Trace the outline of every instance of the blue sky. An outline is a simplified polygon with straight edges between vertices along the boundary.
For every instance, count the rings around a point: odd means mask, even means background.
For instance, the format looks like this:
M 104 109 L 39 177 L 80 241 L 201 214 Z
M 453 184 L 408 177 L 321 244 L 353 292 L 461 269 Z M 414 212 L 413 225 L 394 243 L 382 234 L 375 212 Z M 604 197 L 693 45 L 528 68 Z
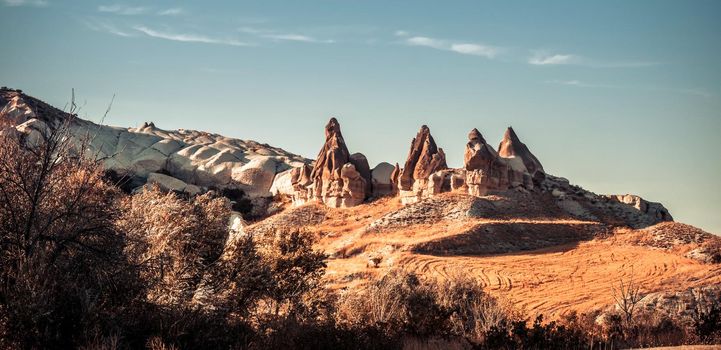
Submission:
M 198 1 L 106 2 L 43 0 L 0 0 L 0 82 L 63 107 L 73 87 L 83 107 L 81 115 L 97 121 L 115 93 L 115 102 L 106 123 L 131 127 L 150 120 L 163 129 L 199 129 L 268 143 L 313 158 L 323 141 L 323 127 L 329 116 L 338 116 L 350 151 L 365 153 L 373 165 L 382 161 L 403 162 L 411 140 L 422 124 L 428 124 L 438 144 L 445 149 L 450 166 L 460 166 L 467 133 L 476 126 L 494 146 L 510 124 L 551 173 L 569 178 L 573 182 L 598 193 L 634 193 L 667 206 L 676 219 L 720 234 L 721 222 L 721 1 L 340 1 Z

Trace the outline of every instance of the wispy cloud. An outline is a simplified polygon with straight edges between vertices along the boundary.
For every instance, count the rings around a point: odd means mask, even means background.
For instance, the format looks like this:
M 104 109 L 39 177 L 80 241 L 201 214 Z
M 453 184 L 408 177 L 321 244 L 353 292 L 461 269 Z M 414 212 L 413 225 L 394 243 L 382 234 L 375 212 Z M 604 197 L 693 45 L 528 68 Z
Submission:
M 534 65 L 558 65 L 579 64 L 579 57 L 575 55 L 569 54 L 550 54 L 542 52 L 536 52 L 533 56 L 529 58 L 528 63 Z
M 185 11 L 181 8 L 170 8 L 168 9 L 162 10 L 157 12 L 158 15 L 163 16 L 176 16 L 185 13 Z
M 131 37 L 136 36 L 128 31 L 122 30 L 110 23 L 101 20 L 93 19 L 88 19 L 86 20 L 80 20 L 85 26 L 94 31 L 104 32 L 123 37 Z
M 714 95 L 703 89 L 675 88 L 651 86 L 632 86 L 596 83 L 591 83 L 578 80 L 549 80 L 544 83 L 550 84 L 570 86 L 584 88 L 620 89 L 629 90 L 654 91 L 661 92 L 669 92 L 678 94 L 691 95 L 707 98 L 711 97 Z
M 272 30 L 256 28 L 252 27 L 242 27 L 238 30 L 247 34 L 251 34 L 263 38 L 278 41 L 291 41 L 309 43 L 317 43 L 328 44 L 335 43 L 335 40 L 329 39 L 322 39 L 308 35 L 303 34 L 291 33 L 285 33 Z
M 184 42 L 199 43 L 224 45 L 235 46 L 252 46 L 252 44 L 232 39 L 211 37 L 203 35 L 184 33 L 175 33 L 156 30 L 143 26 L 135 26 L 134 29 L 150 37 L 174 41 Z
M 33 7 L 45 7 L 49 5 L 49 2 L 44 0 L 2 0 L 2 2 L 5 6 L 12 7 L 30 6 Z
M 140 6 L 129 6 L 121 4 L 116 4 L 112 5 L 104 5 L 98 6 L 97 11 L 105 13 L 114 13 L 112 14 L 131 16 L 144 14 L 148 12 L 148 8 Z
M 497 56 L 501 50 L 501 49 L 497 47 L 474 43 L 457 42 L 421 36 L 410 36 L 406 31 L 396 31 L 394 35 L 405 38 L 404 43 L 411 46 L 418 46 L 427 47 L 439 50 L 449 51 L 461 54 L 479 56 L 491 59 Z
M 318 39 L 310 36 L 297 34 L 265 34 L 267 35 L 262 35 L 262 37 L 275 40 L 292 41 L 304 42 L 311 43 L 333 43 L 336 41 L 329 39 Z
M 646 61 L 602 61 L 574 54 L 561 53 L 550 53 L 546 51 L 533 51 L 533 55 L 529 57 L 527 62 L 532 65 L 544 66 L 549 65 L 573 65 L 594 68 L 623 68 L 646 67 L 660 65 L 660 62 Z

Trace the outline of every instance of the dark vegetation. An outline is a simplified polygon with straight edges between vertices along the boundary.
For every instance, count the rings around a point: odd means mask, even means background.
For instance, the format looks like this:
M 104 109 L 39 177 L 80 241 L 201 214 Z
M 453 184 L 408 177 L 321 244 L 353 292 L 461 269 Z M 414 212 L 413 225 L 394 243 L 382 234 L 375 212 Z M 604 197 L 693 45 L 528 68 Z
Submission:
M 101 349 L 147 348 L 152 349 L 284 348 L 327 349 L 444 348 L 516 349 L 597 348 L 721 342 L 721 308 L 699 313 L 690 325 L 664 316 L 626 308 L 624 312 L 605 317 L 603 322 L 596 322 L 597 315 L 569 315 L 560 320 L 547 322 L 540 316 L 530 321 L 508 304 L 489 296 L 475 280 L 461 277 L 442 282 L 422 280 L 411 273 L 396 270 L 360 289 L 337 292 L 326 291 L 323 283 L 326 255 L 313 249 L 313 237 L 291 228 L 255 237 L 228 231 L 231 201 L 211 193 L 186 199 L 151 188 L 131 196 L 117 187 L 123 176 L 104 173 L 98 163 L 83 157 L 83 143 L 69 140 L 66 126 L 60 125 L 33 141 L 21 136 L 3 136 L 0 143 L 0 348 L 39 349 L 68 348 Z M 637 289 L 619 289 L 619 302 L 637 303 Z M 242 200 L 243 193 L 223 193 Z

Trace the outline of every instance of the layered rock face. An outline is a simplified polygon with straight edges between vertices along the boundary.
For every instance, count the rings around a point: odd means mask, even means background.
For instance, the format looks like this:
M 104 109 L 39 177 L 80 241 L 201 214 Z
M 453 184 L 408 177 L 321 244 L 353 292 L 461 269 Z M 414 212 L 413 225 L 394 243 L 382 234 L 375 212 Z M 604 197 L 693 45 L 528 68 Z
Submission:
M 132 186 L 140 187 L 149 180 L 171 190 L 193 194 L 205 191 L 209 188 L 240 188 L 251 198 L 269 197 L 276 177 L 288 169 L 310 163 L 307 159 L 275 147 L 249 140 L 241 140 L 194 130 L 163 130 L 150 123 L 145 123 L 139 128 L 125 128 L 100 125 L 67 114 L 43 102 L 12 89 L 1 89 L 0 94 L 0 133 L 18 133 L 27 135 L 26 141 L 39 137 L 41 130 L 57 127 L 60 123 L 70 118 L 70 131 L 76 146 L 84 142 L 87 146 L 86 154 L 102 160 L 106 169 L 132 177 Z
M 342 135 L 339 122 L 332 117 L 325 128 L 325 141 L 312 168 L 305 166 L 291 170 L 291 184 L 294 191 L 292 197 L 295 204 L 301 204 L 313 200 L 321 202 L 331 207 L 351 207 L 362 203 L 371 192 L 371 171 L 365 156 L 359 153 L 350 155 Z
M 420 130 L 412 141 L 410 150 L 405 165 L 399 173 L 398 180 L 398 187 L 401 200 L 404 204 L 416 202 L 423 197 L 428 195 L 433 192 L 432 183 L 429 178 L 433 174 L 448 168 L 446 162 L 445 155 L 442 149 L 438 148 L 427 126 L 423 125 Z

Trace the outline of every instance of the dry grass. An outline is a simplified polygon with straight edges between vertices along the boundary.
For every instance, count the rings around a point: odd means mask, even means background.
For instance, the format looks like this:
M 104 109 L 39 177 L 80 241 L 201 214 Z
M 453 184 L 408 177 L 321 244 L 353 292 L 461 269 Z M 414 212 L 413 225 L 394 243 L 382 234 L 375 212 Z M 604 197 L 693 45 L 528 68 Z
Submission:
M 608 229 L 597 223 L 560 218 L 556 220 L 551 218 L 532 220 L 521 218 L 496 219 L 490 218 L 470 218 L 459 220 L 444 220 L 434 224 L 422 224 L 376 232 L 366 230 L 369 224 L 402 207 L 397 198 L 384 198 L 368 204 L 349 209 L 329 209 L 325 221 L 308 229 L 319 234 L 318 247 L 331 256 L 325 278 L 333 289 L 355 288 L 393 268 L 402 267 L 426 277 L 443 279 L 453 275 L 466 274 L 479 279 L 492 294 L 506 298 L 518 307 L 525 309 L 531 314 L 542 314 L 556 318 L 572 311 L 587 312 L 604 308 L 612 303 L 611 286 L 621 278 L 627 278 L 632 270 L 642 293 L 679 291 L 687 288 L 721 283 L 721 266 L 701 263 L 682 256 L 692 248 L 691 244 L 668 250 L 650 249 L 639 244 L 639 230 L 622 229 L 609 237 L 585 240 L 529 251 L 512 252 L 503 254 L 468 254 L 461 256 L 436 253 L 418 254 L 412 250 L 425 243 L 456 238 L 470 230 L 488 225 L 517 224 L 586 229 L 597 224 L 599 232 Z M 377 268 L 368 265 L 371 258 L 381 260 Z

